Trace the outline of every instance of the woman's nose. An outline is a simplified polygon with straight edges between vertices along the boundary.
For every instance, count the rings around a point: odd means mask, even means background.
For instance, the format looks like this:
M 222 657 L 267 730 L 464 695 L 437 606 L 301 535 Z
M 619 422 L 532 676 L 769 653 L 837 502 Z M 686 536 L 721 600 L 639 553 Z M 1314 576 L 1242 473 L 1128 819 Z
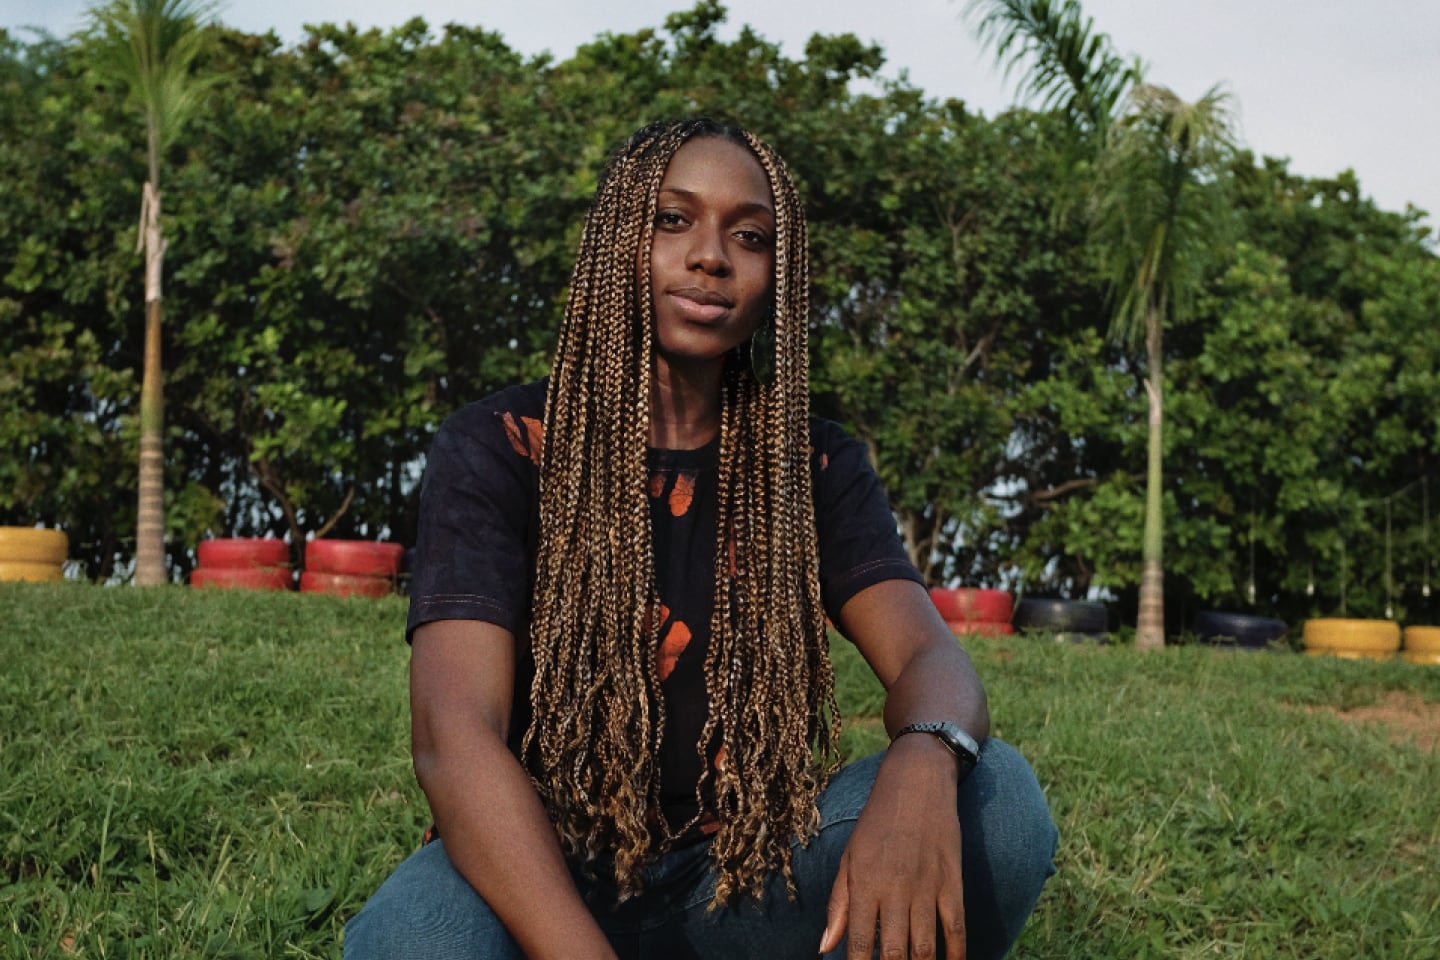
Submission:
M 702 271 L 708 274 L 723 276 L 729 272 L 730 262 L 726 252 L 723 234 L 721 230 L 698 227 L 690 232 L 691 244 L 687 254 L 687 268 Z

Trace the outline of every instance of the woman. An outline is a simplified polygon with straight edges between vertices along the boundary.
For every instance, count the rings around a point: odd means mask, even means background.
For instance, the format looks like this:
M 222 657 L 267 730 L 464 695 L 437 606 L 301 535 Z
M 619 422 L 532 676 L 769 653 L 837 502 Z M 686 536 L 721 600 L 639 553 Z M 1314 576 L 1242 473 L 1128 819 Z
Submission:
M 1001 956 L 1015 939 L 1050 872 L 1056 833 L 1032 772 L 1010 747 L 990 739 L 983 687 L 906 559 L 864 448 L 833 424 L 807 418 L 806 341 L 809 279 L 804 214 L 781 159 L 753 135 L 703 119 L 654 125 L 637 132 L 609 163 L 587 220 L 550 380 L 509 389 L 455 414 L 438 435 L 427 469 L 410 622 L 413 761 L 440 836 L 404 862 L 346 929 L 346 957 L 784 957 L 897 955 Z M 859 648 L 885 688 L 889 749 L 838 772 L 836 711 L 824 624 L 826 613 Z

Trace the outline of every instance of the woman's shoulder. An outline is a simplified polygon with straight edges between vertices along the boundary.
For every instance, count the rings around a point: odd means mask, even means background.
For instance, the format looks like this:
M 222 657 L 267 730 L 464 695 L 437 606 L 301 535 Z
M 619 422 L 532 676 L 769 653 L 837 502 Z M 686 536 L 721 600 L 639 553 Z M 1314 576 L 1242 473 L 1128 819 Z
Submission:
M 451 413 L 441 426 L 441 433 L 457 433 L 468 436 L 486 435 L 501 427 L 507 419 L 517 423 L 533 421 L 537 424 L 543 421 L 548 377 L 527 383 L 509 386 L 465 405 Z
M 548 377 L 528 383 L 507 387 L 464 406 L 452 413 L 442 424 L 437 440 L 437 447 L 457 445 L 463 448 L 476 444 L 489 448 L 508 449 L 537 465 L 543 443 L 543 421 Z
M 821 469 L 828 467 L 829 463 L 839 457 L 848 454 L 856 454 L 865 455 L 866 448 L 864 443 L 853 436 L 839 423 L 822 417 L 811 416 L 809 422 L 809 441 L 812 456 Z
M 481 399 L 472 401 L 456 410 L 447 417 L 442 429 L 467 429 L 482 424 L 488 425 L 497 417 L 508 413 L 516 417 L 522 416 L 539 420 L 543 419 L 548 377 L 527 383 L 514 385 L 503 388 Z

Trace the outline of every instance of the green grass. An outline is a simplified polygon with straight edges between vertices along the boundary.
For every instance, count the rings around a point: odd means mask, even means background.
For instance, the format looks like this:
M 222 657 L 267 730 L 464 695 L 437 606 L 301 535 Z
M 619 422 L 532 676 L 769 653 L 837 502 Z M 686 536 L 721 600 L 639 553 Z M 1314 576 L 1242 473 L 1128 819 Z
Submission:
M 414 847 L 429 813 L 409 771 L 402 600 L 350 601 L 308 596 L 0 584 L 0 957 L 339 957 L 339 930 L 394 865 Z M 1022 748 L 1038 770 L 1063 835 L 1058 867 L 1016 955 L 1037 958 L 1204 957 L 1440 957 L 1440 757 L 1388 743 L 1382 731 L 1299 709 L 1301 705 L 1357 706 L 1400 688 L 1440 702 L 1440 668 L 1177 648 L 1154 654 L 1005 637 L 968 643 L 991 694 L 995 733 Z M 848 644 L 839 643 L 835 656 L 848 750 L 860 752 L 883 745 L 877 688 Z

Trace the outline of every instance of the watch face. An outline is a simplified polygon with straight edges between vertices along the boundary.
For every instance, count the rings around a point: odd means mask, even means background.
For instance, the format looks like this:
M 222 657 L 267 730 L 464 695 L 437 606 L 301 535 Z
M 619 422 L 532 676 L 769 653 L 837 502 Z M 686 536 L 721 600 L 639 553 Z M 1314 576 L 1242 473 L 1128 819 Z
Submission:
M 954 724 L 943 724 L 937 733 L 946 744 L 957 756 L 973 765 L 979 758 L 971 745 L 974 741 Z

